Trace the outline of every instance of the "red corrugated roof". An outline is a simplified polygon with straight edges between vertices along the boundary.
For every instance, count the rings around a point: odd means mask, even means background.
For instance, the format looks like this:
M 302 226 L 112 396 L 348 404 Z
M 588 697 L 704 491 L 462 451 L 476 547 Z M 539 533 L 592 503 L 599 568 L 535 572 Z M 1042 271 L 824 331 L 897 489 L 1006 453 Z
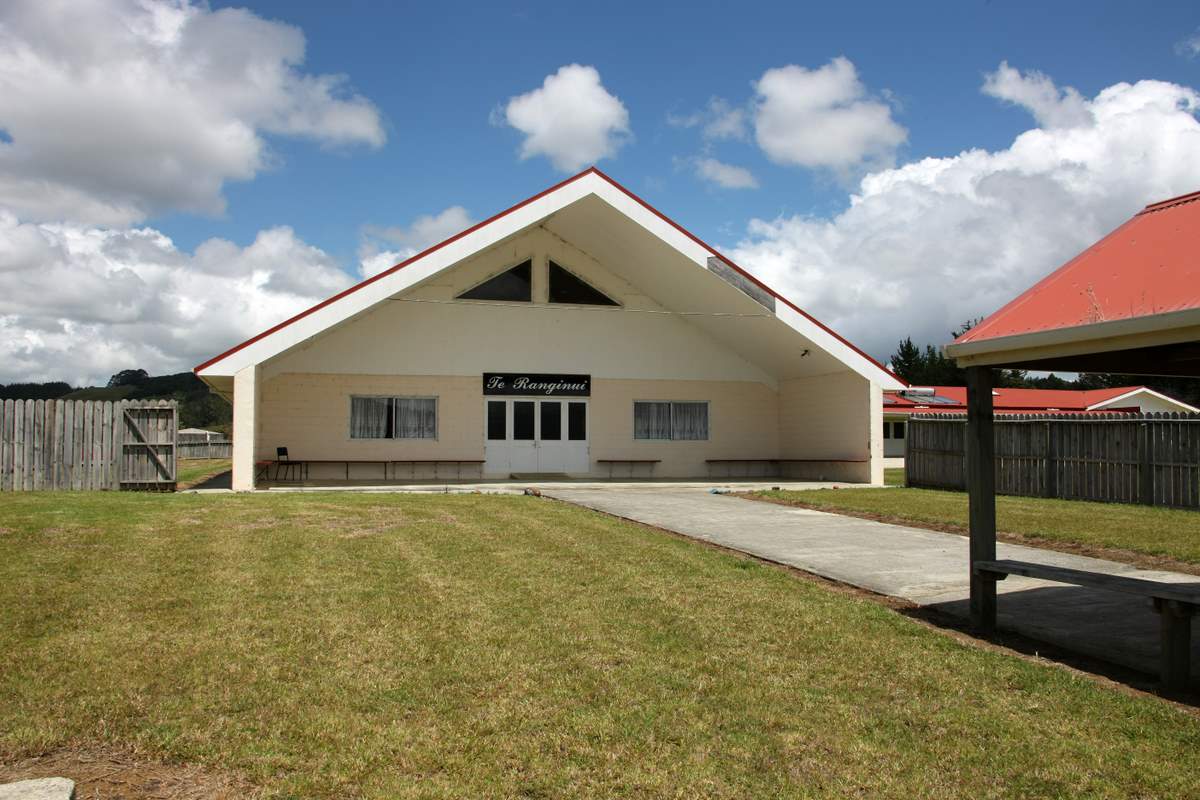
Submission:
M 1200 308 L 1200 192 L 1193 193 L 1148 205 L 1134 217 L 956 340 L 956 344 L 1178 311 Z
M 994 413 L 1014 413 L 1026 411 L 1046 411 L 1051 409 L 1064 412 L 1077 412 L 1084 411 L 1099 403 L 1107 401 L 1144 387 L 1130 386 L 1091 390 L 1057 390 L 998 388 L 993 396 Z M 967 387 L 951 386 L 925 387 L 933 389 L 935 398 L 944 398 L 940 402 L 923 395 L 905 396 L 891 392 L 884 392 L 884 411 L 908 411 L 915 410 L 959 413 L 966 408 Z

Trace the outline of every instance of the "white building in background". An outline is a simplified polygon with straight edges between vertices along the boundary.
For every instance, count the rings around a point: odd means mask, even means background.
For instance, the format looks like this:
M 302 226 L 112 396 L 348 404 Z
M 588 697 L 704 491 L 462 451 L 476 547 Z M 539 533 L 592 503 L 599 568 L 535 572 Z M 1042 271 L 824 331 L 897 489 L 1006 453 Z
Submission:
M 593 167 L 197 366 L 195 373 L 234 404 L 234 488 L 245 490 L 255 486 L 256 463 L 274 460 L 280 447 L 308 479 L 370 482 L 446 477 L 497 478 L 531 474 L 606 477 L 703 478 L 745 474 L 881 482 L 883 463 L 883 391 L 903 388 L 901 381 L 842 338 Z

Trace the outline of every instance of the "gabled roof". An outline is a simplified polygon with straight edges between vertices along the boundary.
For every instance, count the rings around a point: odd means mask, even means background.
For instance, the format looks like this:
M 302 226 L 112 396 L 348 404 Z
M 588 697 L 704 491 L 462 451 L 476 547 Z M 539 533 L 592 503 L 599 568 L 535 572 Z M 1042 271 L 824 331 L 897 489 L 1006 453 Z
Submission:
M 1089 348 L 1075 347 L 1077 353 L 1113 350 L 1191 340 L 1200 321 L 1200 191 L 1145 206 L 1129 220 L 945 347 L 947 353 L 965 363 L 1015 363 L 1058 354 L 1038 352 L 1037 348 L 1108 339 Z M 1012 360 L 988 359 L 985 354 L 1003 352 Z M 1134 342 L 1133 336 L 1154 337 Z M 1181 331 L 1176 337 L 1163 331 Z
M 1075 412 L 1109 410 L 1121 410 L 1138 407 L 1138 395 L 1150 396 L 1177 405 L 1180 412 L 1195 412 L 1193 407 L 1143 386 L 1128 386 L 1088 390 L 1062 390 L 1007 388 L 993 389 L 993 405 L 996 413 L 1009 413 L 1047 411 Z M 910 394 L 888 391 L 884 393 L 884 410 L 897 412 L 918 411 L 924 413 L 932 411 L 961 413 L 966 410 L 967 388 L 963 386 L 934 386 L 932 395 Z
M 779 302 L 769 304 L 776 318 L 853 371 L 886 388 L 901 388 L 904 383 L 859 349 L 596 168 L 592 167 L 314 306 L 195 367 L 195 372 L 202 378 L 230 376 L 246 366 L 260 364 L 333 327 L 485 249 L 543 221 L 586 198 L 595 197 L 691 261 L 699 268 L 721 275 L 727 265 L 739 278 L 741 285 L 722 274 L 724 280 L 751 298 L 756 292 Z

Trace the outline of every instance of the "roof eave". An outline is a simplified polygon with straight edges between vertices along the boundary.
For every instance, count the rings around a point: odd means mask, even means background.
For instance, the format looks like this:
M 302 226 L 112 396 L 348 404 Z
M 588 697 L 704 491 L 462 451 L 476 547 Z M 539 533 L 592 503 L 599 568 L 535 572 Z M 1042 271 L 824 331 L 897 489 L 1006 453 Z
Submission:
M 1200 307 L 1158 314 L 971 341 L 949 343 L 942 348 L 947 356 L 956 360 L 960 367 L 1009 365 L 1085 354 L 1107 352 L 1196 341 L 1200 341 Z

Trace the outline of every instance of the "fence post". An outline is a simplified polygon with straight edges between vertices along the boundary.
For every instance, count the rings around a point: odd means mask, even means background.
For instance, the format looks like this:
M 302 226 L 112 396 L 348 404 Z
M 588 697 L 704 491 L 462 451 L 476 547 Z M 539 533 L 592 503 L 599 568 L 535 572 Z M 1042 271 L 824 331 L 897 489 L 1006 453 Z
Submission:
M 1057 497 L 1057 472 L 1058 426 L 1048 420 L 1045 424 L 1045 447 L 1043 497 L 1052 498 Z
M 1154 501 L 1153 448 L 1153 436 L 1151 422 L 1143 421 L 1139 427 L 1139 504 L 1152 505 Z

